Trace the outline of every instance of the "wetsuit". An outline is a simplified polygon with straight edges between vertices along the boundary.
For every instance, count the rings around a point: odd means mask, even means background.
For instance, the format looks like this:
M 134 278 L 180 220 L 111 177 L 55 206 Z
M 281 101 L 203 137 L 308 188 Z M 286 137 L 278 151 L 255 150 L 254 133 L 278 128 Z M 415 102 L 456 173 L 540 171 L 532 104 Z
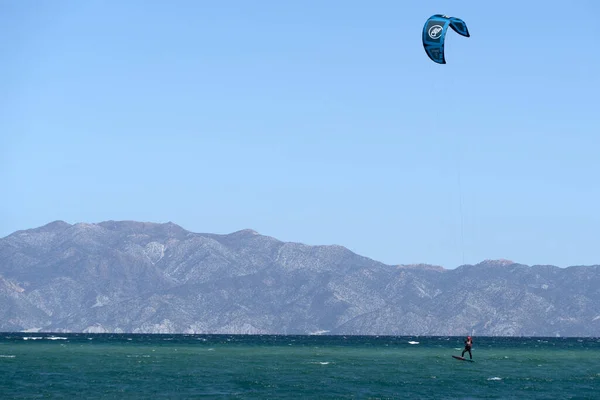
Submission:
M 465 348 L 462 352 L 461 357 L 464 357 L 465 352 L 468 352 L 471 360 L 472 358 L 471 350 L 472 344 L 472 339 L 468 338 L 469 339 L 465 340 Z

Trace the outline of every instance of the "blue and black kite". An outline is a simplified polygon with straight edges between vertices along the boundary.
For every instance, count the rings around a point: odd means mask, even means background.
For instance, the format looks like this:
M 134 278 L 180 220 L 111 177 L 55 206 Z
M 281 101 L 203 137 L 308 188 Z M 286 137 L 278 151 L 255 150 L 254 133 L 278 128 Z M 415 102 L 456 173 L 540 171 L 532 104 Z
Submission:
M 425 24 L 423 29 L 422 38 L 424 48 L 428 56 L 435 62 L 441 64 L 445 64 L 444 46 L 445 36 L 449 26 L 456 32 L 461 35 L 466 37 L 470 36 L 465 22 L 461 19 L 440 14 L 435 14 L 428 19 Z

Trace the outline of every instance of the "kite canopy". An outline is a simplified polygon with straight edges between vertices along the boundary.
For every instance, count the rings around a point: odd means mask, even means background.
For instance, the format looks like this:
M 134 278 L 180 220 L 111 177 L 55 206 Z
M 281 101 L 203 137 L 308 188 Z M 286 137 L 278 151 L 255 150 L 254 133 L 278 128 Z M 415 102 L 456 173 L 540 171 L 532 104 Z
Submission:
M 440 14 L 435 14 L 428 19 L 424 26 L 422 36 L 423 45 L 426 52 L 430 59 L 439 64 L 445 64 L 444 46 L 445 36 L 449 25 L 456 33 L 469 38 L 470 35 L 465 22 L 461 19 Z

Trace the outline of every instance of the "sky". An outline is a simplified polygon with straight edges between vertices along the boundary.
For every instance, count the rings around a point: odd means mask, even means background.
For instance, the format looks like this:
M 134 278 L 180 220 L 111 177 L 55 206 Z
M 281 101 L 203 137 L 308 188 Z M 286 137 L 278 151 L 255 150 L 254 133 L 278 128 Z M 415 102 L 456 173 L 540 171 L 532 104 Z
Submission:
M 593 1 L 484 1 L 306 0 L 301 2 L 225 0 L 214 1 L 58 0 L 50 2 L 0 0 L 0 237 L 58 220 L 93 223 L 108 220 L 171 221 L 193 232 L 228 233 L 247 228 L 281 240 L 317 245 L 340 244 L 359 254 L 389 264 L 429 263 L 451 268 L 488 259 L 504 258 L 525 264 L 584 265 L 600 263 L 600 125 L 598 28 L 590 16 L 600 13 L 600 3 Z M 426 19 L 437 12 L 464 19 L 472 36 L 467 38 L 448 31 L 445 66 L 427 59 L 420 36 Z

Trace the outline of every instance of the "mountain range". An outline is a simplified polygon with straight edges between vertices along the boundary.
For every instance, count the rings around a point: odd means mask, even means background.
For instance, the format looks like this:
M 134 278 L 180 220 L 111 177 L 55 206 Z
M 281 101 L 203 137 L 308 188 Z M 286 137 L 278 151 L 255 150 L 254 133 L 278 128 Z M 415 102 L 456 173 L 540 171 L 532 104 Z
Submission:
M 19 231 L 0 239 L 0 331 L 61 332 L 281 334 L 407 335 L 550 336 L 600 336 L 600 265 L 562 268 L 549 265 L 524 265 L 506 260 L 487 260 L 475 265 L 464 265 L 451 269 L 428 265 L 389 265 L 358 255 L 343 247 L 335 245 L 317 246 L 286 242 L 247 229 L 229 234 L 192 233 L 173 223 L 149 223 L 130 221 L 107 221 L 94 224 L 56 221 L 38 228 Z

